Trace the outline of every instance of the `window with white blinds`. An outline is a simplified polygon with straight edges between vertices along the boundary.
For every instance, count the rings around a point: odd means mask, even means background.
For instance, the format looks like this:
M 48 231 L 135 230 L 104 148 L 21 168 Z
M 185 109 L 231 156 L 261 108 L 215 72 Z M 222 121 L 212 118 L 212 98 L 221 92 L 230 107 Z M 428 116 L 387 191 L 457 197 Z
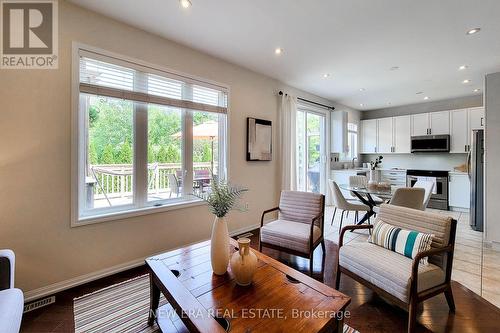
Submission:
M 224 88 L 185 78 L 176 74 L 154 70 L 150 68 L 86 52 L 81 52 L 80 59 L 80 92 L 130 100 L 138 102 L 151 103 L 167 106 L 221 113 L 227 113 L 227 94 Z
M 215 83 L 194 78 L 188 75 L 129 60 L 110 53 L 78 48 L 78 57 L 74 57 L 74 65 L 78 70 L 78 118 L 77 130 L 79 139 L 75 150 L 78 163 L 75 170 L 78 186 L 73 219 L 75 225 L 121 218 L 130 214 L 142 214 L 179 205 L 183 206 L 198 201 L 193 194 L 209 191 L 215 176 L 225 180 L 227 173 L 227 87 Z

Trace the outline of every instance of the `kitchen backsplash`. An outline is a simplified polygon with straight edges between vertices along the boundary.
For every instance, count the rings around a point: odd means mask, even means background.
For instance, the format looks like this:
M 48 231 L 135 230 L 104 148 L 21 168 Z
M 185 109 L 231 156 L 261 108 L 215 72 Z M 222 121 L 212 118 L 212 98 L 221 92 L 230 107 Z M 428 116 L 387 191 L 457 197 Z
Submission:
M 434 170 L 445 170 L 450 171 L 462 164 L 466 163 L 467 154 L 420 153 L 416 154 L 403 154 L 399 155 L 387 154 L 375 154 L 361 155 L 361 162 L 368 162 L 375 159 L 375 158 L 380 155 L 384 156 L 381 168 L 394 168 L 411 169 Z

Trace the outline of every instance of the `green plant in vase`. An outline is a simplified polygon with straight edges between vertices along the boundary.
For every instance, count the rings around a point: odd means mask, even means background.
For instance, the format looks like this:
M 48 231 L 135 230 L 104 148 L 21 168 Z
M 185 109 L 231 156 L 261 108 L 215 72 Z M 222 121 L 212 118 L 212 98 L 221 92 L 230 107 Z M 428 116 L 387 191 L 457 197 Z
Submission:
M 229 261 L 229 237 L 226 216 L 230 211 L 236 209 L 241 211 L 244 210 L 239 204 L 239 200 L 244 192 L 248 191 L 248 189 L 231 185 L 224 180 L 220 180 L 217 176 L 212 176 L 212 180 L 211 189 L 206 193 L 197 193 L 192 194 L 206 202 L 210 211 L 215 217 L 212 230 L 211 241 L 211 259 L 212 269 L 215 274 L 220 275 L 226 273 Z

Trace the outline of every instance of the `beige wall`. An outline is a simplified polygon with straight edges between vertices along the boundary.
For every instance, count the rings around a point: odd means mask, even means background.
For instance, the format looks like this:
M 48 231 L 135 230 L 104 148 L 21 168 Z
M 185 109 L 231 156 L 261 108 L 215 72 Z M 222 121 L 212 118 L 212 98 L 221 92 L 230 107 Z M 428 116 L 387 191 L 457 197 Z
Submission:
M 16 285 L 28 291 L 132 261 L 160 251 L 209 238 L 212 219 L 204 206 L 184 209 L 74 228 L 70 228 L 70 199 L 71 107 L 70 96 L 71 42 L 76 41 L 230 85 L 230 174 L 233 182 L 249 187 L 250 192 L 244 196 L 250 210 L 246 213 L 231 213 L 229 223 L 230 229 L 235 230 L 258 223 L 262 210 L 275 206 L 279 194 L 278 157 L 275 149 L 272 162 L 245 162 L 245 117 L 252 116 L 272 120 L 275 125 L 275 144 L 277 125 L 277 91 L 291 89 L 272 79 L 107 18 L 60 0 L 59 15 L 59 70 L 0 70 L 0 198 L 0 248 L 12 248 L 17 256 Z M 324 103 L 329 102 L 301 92 L 301 97 L 312 98 Z

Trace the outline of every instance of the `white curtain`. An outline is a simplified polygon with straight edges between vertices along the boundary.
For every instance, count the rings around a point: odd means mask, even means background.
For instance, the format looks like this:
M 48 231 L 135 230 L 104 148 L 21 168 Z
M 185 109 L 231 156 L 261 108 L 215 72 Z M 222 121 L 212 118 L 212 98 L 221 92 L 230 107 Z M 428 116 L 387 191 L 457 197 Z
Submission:
M 280 100 L 279 112 L 280 128 L 280 144 L 281 176 L 281 186 L 283 190 L 297 190 L 297 180 L 296 147 L 296 125 L 297 105 L 297 101 L 296 97 L 285 94 L 282 94 Z

